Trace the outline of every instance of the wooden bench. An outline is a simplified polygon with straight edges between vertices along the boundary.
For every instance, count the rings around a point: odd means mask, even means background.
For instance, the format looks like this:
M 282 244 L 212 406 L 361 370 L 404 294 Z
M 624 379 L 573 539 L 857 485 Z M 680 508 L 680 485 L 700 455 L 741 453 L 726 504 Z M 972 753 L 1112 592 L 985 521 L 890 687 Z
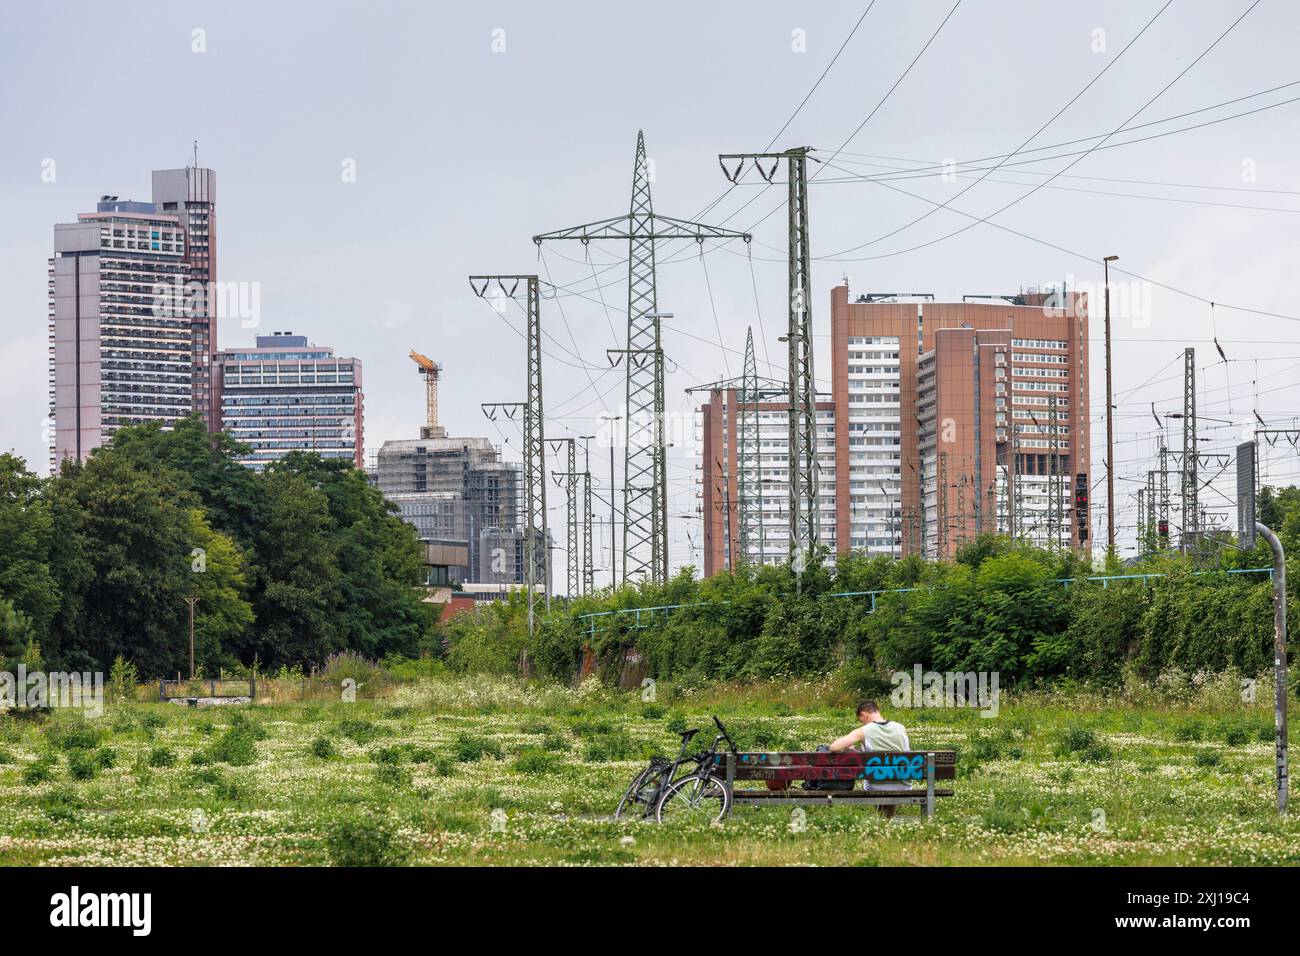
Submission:
M 927 816 L 933 816 L 935 798 L 953 796 L 953 789 L 938 789 L 935 782 L 955 780 L 956 751 L 863 752 L 837 752 L 720 753 L 715 758 L 715 764 L 732 792 L 734 804 L 767 805 L 785 804 L 808 805 L 841 803 L 868 806 L 895 805 L 922 805 Z M 806 790 L 794 785 L 803 781 L 843 781 L 847 780 L 879 784 L 909 784 L 909 789 Z M 736 789 L 737 781 L 785 781 L 785 789 Z M 911 783 L 923 783 L 925 787 L 910 788 Z

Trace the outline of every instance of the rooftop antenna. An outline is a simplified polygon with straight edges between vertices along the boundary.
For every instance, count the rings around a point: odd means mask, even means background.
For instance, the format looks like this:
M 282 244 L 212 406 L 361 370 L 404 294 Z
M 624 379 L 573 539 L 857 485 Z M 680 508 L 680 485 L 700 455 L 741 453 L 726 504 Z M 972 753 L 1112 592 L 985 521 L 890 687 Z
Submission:
M 193 141 L 193 151 L 194 167 L 197 171 L 198 165 L 198 141 L 197 139 Z

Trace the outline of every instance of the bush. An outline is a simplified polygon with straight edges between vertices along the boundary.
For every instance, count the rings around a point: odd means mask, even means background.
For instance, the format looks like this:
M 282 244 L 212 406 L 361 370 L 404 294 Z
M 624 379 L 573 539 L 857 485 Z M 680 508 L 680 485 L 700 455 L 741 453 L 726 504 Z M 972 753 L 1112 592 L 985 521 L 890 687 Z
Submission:
M 329 759 L 337 755 L 337 750 L 332 741 L 325 737 L 321 736 L 315 739 L 310 746 L 310 751 L 313 756 L 322 759 Z
M 176 754 L 170 747 L 164 746 L 158 746 L 151 749 L 148 756 L 148 766 L 151 768 L 163 768 L 173 766 L 176 762 Z
M 379 764 L 396 766 L 402 764 L 404 757 L 403 750 L 399 747 L 393 746 L 388 747 L 377 748 L 369 752 L 371 760 Z
M 463 763 L 479 761 L 485 757 L 490 756 L 496 759 L 501 759 L 503 755 L 500 745 L 494 741 L 480 737 L 462 734 L 457 739 L 454 745 L 454 756 L 457 761 Z
M 362 813 L 345 818 L 330 828 L 326 838 L 326 847 L 332 864 L 336 866 L 353 867 L 372 867 L 398 865 L 406 858 L 405 850 L 397 844 L 395 828 L 387 821 L 372 813 Z
M 1087 762 L 1104 762 L 1110 758 L 1111 752 L 1108 744 L 1093 730 L 1078 726 L 1066 728 L 1059 736 L 1054 752 L 1059 757 L 1074 755 Z
M 372 741 L 383 735 L 384 731 L 377 725 L 364 719 L 348 718 L 340 722 L 338 726 L 338 731 L 341 735 L 350 739 L 356 743 L 363 745 Z
M 562 766 L 562 761 L 554 754 L 538 748 L 526 748 L 518 754 L 513 765 L 515 772 L 527 775 L 545 775 L 559 772 Z
M 566 753 L 570 751 L 571 747 L 568 741 L 563 735 L 556 733 L 549 733 L 543 737 L 540 745 L 541 749 L 553 753 Z
M 84 750 L 74 750 L 68 754 L 68 765 L 69 775 L 76 780 L 89 780 L 95 777 L 99 769 L 99 765 L 92 751 Z
M 412 781 L 412 776 L 409 770 L 397 764 L 381 763 L 375 767 L 374 774 L 376 781 L 383 785 L 397 787 L 408 787 Z
M 54 822 L 75 822 L 81 808 L 81 802 L 74 790 L 64 786 L 60 786 L 51 790 L 41 798 L 38 805 L 43 813 Z
M 102 769 L 113 769 L 117 763 L 117 754 L 116 750 L 110 747 L 102 747 L 94 753 L 98 766 Z
M 1216 767 L 1220 765 L 1222 760 L 1222 756 L 1218 751 L 1208 750 L 1198 750 L 1193 758 L 1196 766 L 1207 769 Z
M 605 735 L 591 742 L 584 750 L 583 759 L 587 762 L 596 763 L 626 760 L 638 756 L 639 748 L 626 732 L 619 730 Z
M 1244 726 L 1238 725 L 1227 728 L 1224 739 L 1227 746 L 1242 746 L 1250 742 L 1251 736 L 1249 729 Z
M 21 777 L 22 782 L 29 786 L 35 786 L 46 782 L 52 779 L 56 763 L 55 758 L 48 756 L 43 756 L 28 764 L 23 770 Z
M 52 727 L 51 736 L 54 743 L 63 750 L 70 752 L 80 750 L 93 750 L 98 747 L 101 737 L 100 733 L 97 729 L 82 723 L 73 723 L 56 729 Z
M 232 726 L 209 747 L 208 755 L 213 761 L 228 764 L 232 766 L 244 766 L 254 764 L 257 759 L 254 733 L 247 727 Z

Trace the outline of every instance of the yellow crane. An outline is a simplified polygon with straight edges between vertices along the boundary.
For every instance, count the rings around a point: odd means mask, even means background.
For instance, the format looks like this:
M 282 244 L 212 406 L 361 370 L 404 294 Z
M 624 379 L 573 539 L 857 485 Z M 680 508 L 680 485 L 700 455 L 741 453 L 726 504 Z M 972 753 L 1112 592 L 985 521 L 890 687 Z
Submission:
M 409 358 L 417 364 L 420 374 L 425 377 L 426 393 L 426 423 L 421 429 L 421 438 L 441 438 L 446 436 L 446 429 L 438 424 L 438 382 L 441 370 L 439 366 L 426 356 L 412 349 L 409 353 Z

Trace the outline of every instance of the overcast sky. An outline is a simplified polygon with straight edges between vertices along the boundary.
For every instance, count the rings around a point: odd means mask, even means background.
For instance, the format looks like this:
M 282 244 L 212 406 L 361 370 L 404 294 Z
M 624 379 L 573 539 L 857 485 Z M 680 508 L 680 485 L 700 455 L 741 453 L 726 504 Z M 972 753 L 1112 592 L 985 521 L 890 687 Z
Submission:
M 292 330 L 364 362 L 367 447 L 416 434 L 424 413 L 421 381 L 406 354 L 413 347 L 443 364 L 442 418 L 453 434 L 488 434 L 518 458 L 518 427 L 486 422 L 478 403 L 524 398 L 524 352 L 518 313 L 499 315 L 469 292 L 468 273 L 538 272 L 575 293 L 543 304 L 547 428 L 552 437 L 595 432 L 601 412 L 622 410 L 622 372 L 607 372 L 604 349 L 625 344 L 626 246 L 553 246 L 539 262 L 533 233 L 627 212 L 636 130 L 644 129 L 655 172 L 655 211 L 693 219 L 726 190 L 716 154 L 765 148 L 815 85 L 868 4 L 787 2 L 249 3 L 219 3 L 13 4 L 0 37 L 0 408 L 0 443 L 46 471 L 46 265 L 54 223 L 73 220 L 103 193 L 148 200 L 151 169 L 185 166 L 198 139 L 200 164 L 217 170 L 219 278 L 260 284 L 260 327 L 221 326 L 221 347 L 250 344 L 256 331 Z M 1146 124 L 1300 81 L 1294 55 L 1300 10 L 1287 0 L 1263 0 L 1195 66 L 1143 109 L 1250 7 L 1250 0 L 1175 0 L 1120 57 L 1163 0 L 1096 3 L 964 0 L 890 95 L 955 0 L 877 0 L 829 72 L 774 145 L 813 145 L 824 160 L 810 191 L 818 377 L 829 391 L 829 291 L 847 272 L 853 291 L 930 291 L 942 299 L 1060 282 L 1099 283 L 1101 256 L 1117 253 L 1136 313 L 1116 321 L 1117 489 L 1122 543 L 1131 545 L 1137 479 L 1145 480 L 1156 429 L 1149 410 L 1181 410 L 1181 348 L 1196 345 L 1204 415 L 1240 424 L 1204 423 L 1227 452 L 1256 408 L 1271 423 L 1300 416 L 1300 293 L 1292 280 L 1300 254 L 1300 102 L 1114 149 L 1110 146 L 1300 97 L 1300 85 L 1100 140 L 1119 126 Z M 752 231 L 758 306 L 744 249 L 660 248 L 659 308 L 675 315 L 665 332 L 668 413 L 681 416 L 670 464 L 671 514 L 696 510 L 687 386 L 739 373 L 746 326 L 753 325 L 760 359 L 779 359 L 786 265 L 782 187 L 759 196 L 752 176 L 708 212 L 706 220 Z M 997 160 L 947 178 L 937 169 L 884 186 L 854 178 L 1065 143 L 1099 137 L 1017 157 L 954 200 Z M 1100 309 L 1093 311 L 1093 478 L 1101 479 L 1105 437 Z M 701 539 L 699 520 L 672 520 L 672 564 L 687 563 Z M 1296 456 L 1290 448 L 1267 459 L 1265 479 L 1296 480 Z M 1201 495 L 1227 512 L 1230 479 Z M 608 568 L 608 531 L 598 529 L 597 565 Z M 1110 62 L 1109 70 L 1030 142 Z M 564 511 L 551 487 L 552 520 L 561 526 Z M 1210 340 L 1216 333 L 1231 363 L 1222 364 Z M 607 485 L 606 451 L 592 468 Z M 1024 195 L 989 223 L 971 224 Z M 953 206 L 908 225 L 947 199 Z

